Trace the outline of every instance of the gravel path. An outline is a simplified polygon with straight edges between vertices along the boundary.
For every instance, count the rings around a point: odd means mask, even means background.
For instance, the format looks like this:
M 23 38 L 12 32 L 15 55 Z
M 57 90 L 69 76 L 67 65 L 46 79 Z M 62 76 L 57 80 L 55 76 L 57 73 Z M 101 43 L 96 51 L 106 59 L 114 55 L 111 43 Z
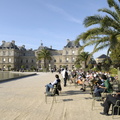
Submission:
M 96 106 L 93 111 L 91 110 L 92 104 L 92 100 L 88 90 L 85 92 L 81 92 L 80 90 L 80 86 L 76 87 L 72 84 L 68 83 L 67 87 L 63 87 L 63 83 L 62 86 L 62 91 L 59 96 L 56 96 L 56 102 L 53 101 L 53 97 L 48 97 L 47 102 L 46 104 L 45 99 L 45 93 L 44 95 L 45 89 L 45 85 L 50 82 L 54 81 L 55 77 L 54 77 L 56 73 L 37 73 L 37 75 L 24 78 L 23 78 L 9 82 L 3 83 L 0 84 L 0 120 L 109 120 L 107 119 L 112 120 L 112 116 L 105 116 L 98 114 L 103 111 L 103 109 L 100 105 L 100 102 L 96 102 Z M 120 119 L 120 116 L 115 116 L 115 119 Z M 60 77 L 61 79 L 61 74 Z

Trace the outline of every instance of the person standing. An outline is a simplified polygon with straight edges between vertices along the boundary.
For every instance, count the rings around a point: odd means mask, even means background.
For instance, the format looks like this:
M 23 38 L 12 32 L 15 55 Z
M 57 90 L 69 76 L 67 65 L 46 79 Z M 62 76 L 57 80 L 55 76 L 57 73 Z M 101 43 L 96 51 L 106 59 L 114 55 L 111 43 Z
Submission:
M 64 80 L 64 86 L 65 88 L 67 84 L 68 74 L 67 68 L 65 68 L 61 73 Z

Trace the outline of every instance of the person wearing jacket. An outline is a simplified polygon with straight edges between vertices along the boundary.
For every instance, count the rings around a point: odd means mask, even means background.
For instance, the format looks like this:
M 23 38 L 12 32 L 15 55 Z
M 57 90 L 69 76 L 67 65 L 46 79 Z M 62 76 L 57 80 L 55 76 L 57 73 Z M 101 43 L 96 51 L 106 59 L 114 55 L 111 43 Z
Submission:
M 101 97 L 101 93 L 104 92 L 108 92 L 108 93 L 112 92 L 112 87 L 109 81 L 106 76 L 107 75 L 102 74 L 104 75 L 101 75 L 101 79 L 104 81 L 102 86 L 101 84 L 99 87 L 100 88 L 96 90 L 95 95 L 97 97 Z
M 114 106 L 115 105 L 117 100 L 120 100 L 120 91 L 116 91 L 116 94 L 112 95 L 111 94 L 107 96 L 105 102 L 100 104 L 102 105 L 100 106 L 103 106 L 103 112 L 100 112 L 100 114 L 105 115 L 109 115 L 108 112 L 109 114 L 109 109 L 112 104 Z M 116 114 L 118 113 L 114 113 L 112 114 Z

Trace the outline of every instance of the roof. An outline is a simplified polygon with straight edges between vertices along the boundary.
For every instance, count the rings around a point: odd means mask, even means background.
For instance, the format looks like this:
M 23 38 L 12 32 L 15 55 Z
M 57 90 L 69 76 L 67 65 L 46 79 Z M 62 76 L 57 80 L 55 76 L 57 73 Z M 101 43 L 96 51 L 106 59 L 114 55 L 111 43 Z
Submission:
M 45 49 L 50 50 L 54 50 L 56 49 L 49 48 L 45 46 L 44 47 L 42 42 L 38 49 L 39 50 Z
M 98 57 L 99 58 L 108 58 L 108 56 L 104 54 L 103 54 Z
M 26 50 L 24 46 L 20 46 L 19 49 L 19 50 L 23 51 L 27 51 Z
M 19 49 L 14 43 L 10 42 L 6 42 L 4 41 L 2 45 L 1 44 L 0 48 L 4 49 L 2 48 L 14 49 Z
M 67 48 L 74 47 L 81 47 L 81 45 L 79 43 L 75 44 L 75 41 L 72 41 L 68 40 L 68 42 L 66 46 L 65 47 L 65 48 L 69 47 Z

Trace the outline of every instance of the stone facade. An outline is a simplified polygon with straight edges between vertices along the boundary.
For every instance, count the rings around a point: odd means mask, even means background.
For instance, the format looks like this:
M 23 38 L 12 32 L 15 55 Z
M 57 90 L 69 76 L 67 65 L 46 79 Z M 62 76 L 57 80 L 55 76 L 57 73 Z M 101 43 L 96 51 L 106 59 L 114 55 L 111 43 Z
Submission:
M 15 42 L 14 40 L 11 42 L 2 41 L 2 45 L 0 47 L 0 69 L 3 70 L 9 70 L 13 69 L 16 70 L 20 70 L 23 65 L 23 68 L 28 69 L 29 69 L 33 66 L 36 67 L 36 60 L 35 53 L 32 49 L 28 50 L 26 50 L 24 45 L 20 47 L 19 48 L 16 44 L 15 46 Z
M 64 46 L 63 50 L 58 50 L 52 49 L 52 47 L 49 48 L 45 46 L 44 47 L 42 43 L 41 45 L 36 52 L 37 54 L 41 49 L 45 48 L 43 49 L 47 49 L 51 52 L 52 56 L 52 60 L 47 63 L 48 64 L 48 68 L 51 69 L 51 68 L 54 69 L 54 68 L 57 69 L 61 68 L 65 66 L 66 67 L 69 69 L 71 69 L 75 68 L 74 63 L 78 54 L 78 51 L 80 47 L 81 47 L 79 43 L 77 44 L 73 43 L 76 41 L 73 41 L 67 40 L 67 44 L 68 45 Z M 39 68 L 43 66 L 43 61 L 37 63 L 40 63 L 36 66 L 39 66 L 38 70 Z
M 67 44 L 68 45 L 64 46 L 63 50 L 60 50 L 52 49 L 52 47 L 49 48 L 45 46 L 41 43 L 40 47 L 36 50 L 32 50 L 32 49 L 27 50 L 25 47 L 25 45 L 19 47 L 16 45 L 14 40 L 11 42 L 2 41 L 2 45 L 0 47 L 0 69 L 8 70 L 14 68 L 12 69 L 18 70 L 24 67 L 24 69 L 28 69 L 28 70 L 32 68 L 33 67 L 38 69 L 42 69 L 44 64 L 45 63 L 41 60 L 42 61 L 37 61 L 37 55 L 40 51 L 42 49 L 47 49 L 51 52 L 52 56 L 52 60 L 47 63 L 49 69 L 55 68 L 56 69 L 63 68 L 61 67 L 65 66 L 69 69 L 75 68 L 74 67 L 74 63 L 78 54 L 78 51 L 81 46 L 80 45 L 80 44 L 75 45 L 74 41 L 67 40 Z

